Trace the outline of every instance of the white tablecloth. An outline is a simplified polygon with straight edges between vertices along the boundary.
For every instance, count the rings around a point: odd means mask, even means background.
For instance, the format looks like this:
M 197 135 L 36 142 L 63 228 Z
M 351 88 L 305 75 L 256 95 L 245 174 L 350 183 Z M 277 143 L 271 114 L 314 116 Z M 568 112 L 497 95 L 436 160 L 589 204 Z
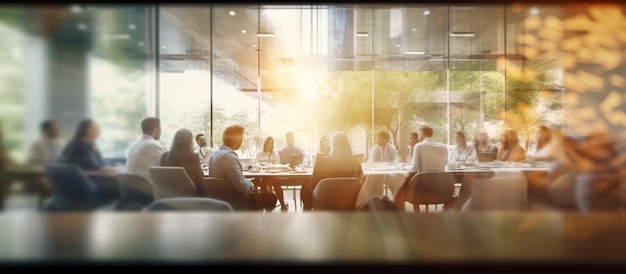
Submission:
M 393 200 L 398 191 L 405 183 L 409 174 L 408 170 L 388 168 L 390 169 L 381 168 L 373 169 L 364 168 L 365 179 L 361 187 L 361 189 L 357 199 L 356 206 L 358 208 L 362 207 L 370 198 L 385 195 L 384 190 L 385 184 L 392 195 L 391 198 Z

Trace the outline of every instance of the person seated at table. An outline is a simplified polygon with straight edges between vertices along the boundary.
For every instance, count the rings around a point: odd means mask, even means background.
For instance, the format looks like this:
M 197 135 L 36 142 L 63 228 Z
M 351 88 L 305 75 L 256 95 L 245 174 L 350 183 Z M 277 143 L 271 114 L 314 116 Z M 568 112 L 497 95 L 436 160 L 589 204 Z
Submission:
M 245 204 L 250 205 L 250 209 L 255 208 L 255 202 L 254 198 L 255 188 L 254 184 L 243 175 L 243 168 L 235 151 L 240 148 L 243 142 L 243 137 L 245 129 L 244 127 L 237 125 L 233 125 L 226 128 L 223 133 L 223 145 L 216 151 L 212 155 L 209 160 L 209 173 L 211 177 L 228 179 L 238 191 L 246 194 L 246 198 Z
M 100 135 L 100 128 L 97 122 L 91 119 L 84 119 L 79 124 L 72 139 L 68 142 L 63 151 L 59 160 L 60 163 L 75 164 L 79 166 L 83 171 L 91 172 L 88 176 L 92 181 L 100 190 L 103 195 L 104 199 L 114 199 L 119 197 L 119 191 L 117 181 L 114 177 L 110 176 L 116 172 L 115 168 L 106 165 L 100 152 L 95 142 Z
M 32 165 L 44 165 L 54 163 L 59 159 L 66 143 L 59 137 L 59 129 L 57 123 L 52 120 L 47 120 L 42 122 L 40 126 L 41 136 L 38 140 L 31 144 L 28 160 L 28 163 Z
M 199 156 L 194 152 L 193 135 L 190 130 L 184 128 L 178 130 L 175 134 L 172 143 L 170 151 L 164 154 L 165 158 L 165 166 L 183 167 L 189 177 L 200 192 L 201 192 L 202 179 L 205 177 L 201 167 Z
M 507 162 L 520 162 L 526 159 L 526 153 L 524 149 L 520 146 L 518 137 L 515 131 L 511 130 L 505 130 L 500 137 L 501 146 L 499 149 L 497 159 L 498 161 Z
M 497 159 L 498 151 L 498 147 L 495 145 L 490 143 L 489 139 L 489 135 L 485 129 L 478 129 L 475 134 L 473 142 L 473 146 L 475 149 L 479 162 L 492 162 Z
M 127 171 L 139 174 L 150 180 L 149 166 L 159 166 L 162 154 L 166 152 L 165 148 L 159 141 L 161 134 L 161 130 L 160 119 L 155 117 L 146 117 L 141 122 L 141 129 L 143 134 L 131 144 L 126 153 L 127 162 L 126 163 L 126 167 Z
M 302 164 L 307 155 L 304 149 L 296 146 L 295 135 L 292 131 L 286 133 L 286 146 L 279 151 L 280 163 L 283 164 L 293 164 L 298 165 Z M 292 163 L 292 156 L 302 156 L 298 161 Z
M 411 178 L 416 174 L 421 172 L 436 171 L 444 171 L 448 158 L 448 150 L 446 146 L 432 139 L 433 133 L 433 128 L 427 125 L 422 125 L 419 130 L 419 142 L 414 147 L 413 155 L 410 168 L 410 172 L 404 185 L 397 193 L 395 199 L 395 203 L 399 208 L 404 209 L 404 204 L 406 200 L 406 192 L 414 188 L 410 184 Z
M 351 145 L 346 134 L 342 132 L 333 134 L 331 141 L 331 151 L 329 155 L 318 159 L 315 164 L 310 180 L 302 186 L 300 194 L 303 204 L 303 210 L 312 210 L 312 196 L 316 186 L 322 180 L 328 178 L 350 178 L 354 177 L 363 180 L 364 176 L 361 164 L 353 155 Z
M 197 134 L 195 138 L 196 141 L 199 147 L 197 153 L 200 159 L 201 164 L 208 164 L 208 161 L 210 157 L 215 150 L 212 148 L 207 146 L 207 143 L 206 138 L 204 134 Z
M 262 165 L 271 165 L 280 164 L 280 157 L 278 153 L 274 150 L 274 141 L 273 137 L 269 136 L 264 140 L 263 146 L 263 150 L 257 153 L 255 159 L 255 163 Z M 284 201 L 284 196 L 282 188 L 280 184 L 276 181 L 271 178 L 263 178 L 261 186 L 262 190 L 269 192 L 272 187 L 280 203 L 282 211 L 288 211 L 288 205 Z
M 408 143 L 407 155 L 406 156 L 405 162 L 411 162 L 413 153 L 414 146 L 419 142 L 419 136 L 417 132 L 414 131 L 409 134 Z
M 373 147 L 368 160 L 368 163 L 373 163 L 384 162 L 391 163 L 399 160 L 397 149 L 389 143 L 389 134 L 383 131 L 378 133 L 377 138 L 377 144 Z
M 474 146 L 468 146 L 467 141 L 463 132 L 459 131 L 455 133 L 455 140 L 456 144 L 452 151 L 450 155 L 449 162 L 464 162 L 468 161 L 470 162 L 477 161 L 478 159 Z
M 555 158 L 553 154 L 552 131 L 547 127 L 542 125 L 537 128 L 535 133 L 535 137 L 536 143 L 535 153 L 531 156 L 532 160 L 537 161 L 553 161 Z
M 329 154 L 331 150 L 330 142 L 330 138 L 328 135 L 324 135 L 320 138 L 319 147 L 319 154 Z

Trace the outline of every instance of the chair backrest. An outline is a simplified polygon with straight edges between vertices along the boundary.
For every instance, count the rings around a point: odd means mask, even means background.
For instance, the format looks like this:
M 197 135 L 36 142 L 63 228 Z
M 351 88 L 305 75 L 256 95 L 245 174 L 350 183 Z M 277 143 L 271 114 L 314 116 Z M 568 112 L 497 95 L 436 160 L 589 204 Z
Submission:
M 361 208 L 362 211 L 400 211 L 400 208 L 392 201 L 388 198 L 384 196 L 375 196 L 368 199 L 368 200 Z
M 415 205 L 420 204 L 444 204 L 449 202 L 453 199 L 455 178 L 453 174 L 449 172 L 439 171 L 433 171 L 431 172 L 424 172 L 415 174 L 409 183 L 406 195 L 408 201 Z
M 183 167 L 171 167 L 154 166 L 148 167 L 154 188 L 154 200 L 160 199 L 182 197 L 200 197 L 200 193 L 187 174 Z
M 488 179 L 481 179 L 473 181 L 472 196 L 469 201 L 465 204 L 461 211 L 521 211 L 527 209 L 527 190 L 526 179 L 523 177 L 496 177 Z
M 98 192 L 97 188 L 81 169 L 77 164 L 53 164 L 45 166 L 45 173 L 48 178 L 52 188 L 53 197 L 75 202 L 88 200 L 94 198 Z
M 133 200 L 142 201 L 153 200 L 154 194 L 153 186 L 150 180 L 140 174 L 131 172 L 121 172 L 115 175 L 119 183 L 120 195 L 120 199 L 128 201 Z
M 328 178 L 320 181 L 313 191 L 313 199 L 312 204 L 313 210 L 336 211 L 348 211 L 355 210 L 357 198 L 361 187 L 361 181 L 357 178 Z
M 232 183 L 228 179 L 222 178 L 209 177 L 205 177 L 202 181 L 202 197 L 211 198 L 221 200 L 226 202 L 230 204 L 234 210 L 251 210 L 250 206 L 247 202 L 246 198 L 246 194 L 238 191 Z
M 157 200 L 153 202 L 147 207 L 146 211 L 154 212 L 155 211 L 224 211 L 229 212 L 234 210 L 227 202 L 215 199 L 210 198 L 190 197 L 184 197 L 182 198 L 170 198 Z

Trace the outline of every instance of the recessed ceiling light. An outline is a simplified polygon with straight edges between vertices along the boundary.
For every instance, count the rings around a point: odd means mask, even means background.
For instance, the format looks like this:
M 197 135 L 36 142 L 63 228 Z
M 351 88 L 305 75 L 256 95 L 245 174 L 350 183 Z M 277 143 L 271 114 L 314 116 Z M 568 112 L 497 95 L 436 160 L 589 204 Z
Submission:
M 407 55 L 423 55 L 426 53 L 422 51 L 408 51 L 404 53 Z
M 274 37 L 274 33 L 257 33 L 257 37 Z
M 378 66 L 377 64 L 376 68 L 380 68 L 379 64 Z
M 231 10 L 227 13 L 231 16 L 235 16 L 236 14 L 237 13 L 233 10 Z
M 85 30 L 87 28 L 86 24 L 82 23 L 78 23 L 77 27 L 82 30 Z
M 255 44 L 251 45 L 254 47 L 257 47 L 257 45 Z
M 412 28 L 411 31 L 416 31 L 416 28 Z
M 473 32 L 451 32 L 450 35 L 452 37 L 474 37 L 475 33 Z
M 429 15 L 430 13 L 430 11 L 428 10 L 426 10 L 422 13 L 425 15 Z
M 245 33 L 244 34 L 248 32 L 244 29 L 243 30 L 242 28 L 241 33 Z
M 80 6 L 76 5 L 72 5 L 70 8 L 70 11 L 74 13 L 80 13 L 82 12 L 82 8 Z
M 396 44 L 396 47 L 400 47 L 400 44 Z
M 137 28 L 136 27 L 134 24 L 130 24 L 128 25 L 129 29 L 133 30 Z
M 357 32 L 356 35 L 358 37 L 367 37 L 369 36 L 368 32 Z
M 166 46 L 163 46 L 160 48 L 165 49 L 166 49 Z

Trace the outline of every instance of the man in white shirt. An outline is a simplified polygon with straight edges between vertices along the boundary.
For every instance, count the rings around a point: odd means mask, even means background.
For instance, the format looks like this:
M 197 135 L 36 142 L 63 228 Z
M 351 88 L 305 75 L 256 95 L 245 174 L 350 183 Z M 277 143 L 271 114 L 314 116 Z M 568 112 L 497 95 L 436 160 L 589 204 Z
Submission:
M 377 145 L 374 146 L 372 150 L 369 158 L 368 163 L 385 162 L 391 163 L 392 162 L 400 161 L 397 150 L 394 146 L 389 143 L 389 136 L 387 132 L 379 132 L 377 140 Z
M 208 166 L 209 159 L 215 150 L 210 147 L 209 148 L 206 144 L 206 138 L 204 134 L 197 134 L 195 138 L 197 143 L 199 147 L 197 153 L 199 157 L 201 164 L 207 164 Z
M 33 165 L 44 165 L 56 162 L 59 158 L 65 145 L 65 142 L 59 138 L 59 129 L 55 121 L 47 120 L 41 123 L 40 129 L 42 134 L 40 138 L 31 145 L 28 160 L 29 163 Z
M 127 171 L 137 173 L 142 175 L 148 179 L 151 179 L 149 172 L 149 166 L 159 166 L 161 156 L 166 150 L 164 146 L 158 141 L 161 134 L 161 130 L 160 119 L 155 117 L 147 117 L 141 121 L 141 127 L 143 135 L 133 142 L 126 153 L 127 160 L 126 167 Z
M 410 168 L 410 173 L 404 186 L 398 192 L 395 198 L 395 201 L 398 206 L 403 209 L 407 191 L 412 191 L 411 186 L 408 184 L 414 175 L 421 172 L 436 171 L 444 171 L 448 158 L 448 150 L 445 145 L 435 141 L 432 139 L 433 133 L 433 129 L 427 125 L 422 125 L 419 130 L 419 143 L 416 144 L 413 149 L 413 153 Z

